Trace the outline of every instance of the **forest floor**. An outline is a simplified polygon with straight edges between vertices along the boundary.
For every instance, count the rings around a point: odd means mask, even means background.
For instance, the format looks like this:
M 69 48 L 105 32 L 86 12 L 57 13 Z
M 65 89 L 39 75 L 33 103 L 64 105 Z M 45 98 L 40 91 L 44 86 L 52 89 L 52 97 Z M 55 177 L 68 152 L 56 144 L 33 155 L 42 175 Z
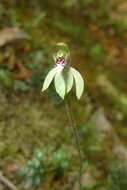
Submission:
M 55 13 L 51 12 L 45 8 L 43 14 L 39 14 L 36 20 L 36 13 L 32 13 L 32 8 L 27 12 L 23 13 L 22 9 L 16 8 L 13 10 L 10 6 L 11 23 L 11 28 L 18 27 L 24 30 L 31 38 L 30 40 L 15 42 L 15 39 L 8 43 L 8 35 L 5 36 L 5 40 L 0 43 L 2 58 L 0 63 L 5 64 L 5 70 L 9 71 L 12 75 L 12 79 L 19 82 L 11 86 L 12 82 L 8 82 L 8 78 L 2 78 L 0 73 L 1 81 L 5 84 L 1 87 L 0 94 L 0 163 L 1 170 L 5 176 L 17 186 L 22 189 L 20 176 L 17 180 L 17 168 L 22 168 L 32 157 L 34 150 L 38 148 L 47 152 L 47 161 L 57 149 L 63 149 L 69 158 L 69 167 L 63 176 L 54 177 L 55 171 L 47 175 L 47 179 L 40 188 L 47 190 L 71 190 L 69 189 L 78 190 L 77 183 L 75 180 L 78 170 L 79 165 L 78 156 L 67 117 L 64 104 L 54 93 L 53 89 L 48 90 L 50 92 L 43 95 L 40 92 L 44 77 L 49 68 L 48 63 L 52 48 L 57 41 L 66 41 L 71 46 L 72 65 L 82 73 L 85 81 L 85 91 L 81 101 L 77 102 L 73 90 L 70 100 L 71 105 L 77 121 L 81 144 L 81 150 L 83 158 L 83 170 L 82 179 L 83 189 L 94 189 L 101 190 L 106 189 L 106 181 L 110 166 L 115 159 L 123 162 L 127 160 L 127 131 L 126 127 L 127 123 L 127 87 L 126 83 L 127 79 L 127 61 L 126 46 L 127 38 L 125 30 L 121 31 L 119 27 L 124 27 L 119 25 L 115 29 L 111 27 L 103 28 L 94 23 L 85 22 L 83 15 L 78 16 L 73 14 L 56 11 Z M 42 63 L 43 76 L 39 78 L 36 74 L 32 82 L 33 88 L 29 88 L 24 81 L 28 83 L 31 76 L 31 67 L 30 63 L 31 59 L 33 65 Z M 112 17 L 119 18 L 119 16 L 113 12 Z M 7 28 L 6 23 L 3 28 Z M 40 66 L 36 71 L 40 71 Z M 5 187 L 0 186 L 1 190 Z M 6 63 L 2 63 L 3 59 Z M 20 79 L 23 83 L 19 83 Z M 120 10 L 123 9 L 121 5 Z

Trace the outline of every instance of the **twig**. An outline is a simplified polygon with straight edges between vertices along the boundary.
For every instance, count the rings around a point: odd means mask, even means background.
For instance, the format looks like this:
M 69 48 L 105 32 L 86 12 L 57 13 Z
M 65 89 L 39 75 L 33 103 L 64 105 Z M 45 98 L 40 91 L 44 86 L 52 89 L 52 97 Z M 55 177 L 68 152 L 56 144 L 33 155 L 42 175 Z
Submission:
M 1 171 L 0 173 L 0 181 L 8 187 L 9 189 L 14 190 L 18 190 L 16 186 L 13 184 L 12 185 L 12 181 L 11 183 L 5 176 L 4 177 Z
M 70 124 L 70 125 L 72 129 L 73 135 L 75 139 L 76 147 L 78 152 L 79 158 L 79 166 L 80 164 L 79 169 L 79 174 L 78 178 L 79 188 L 81 190 L 82 188 L 81 182 L 82 168 L 83 165 L 81 152 L 80 147 L 80 141 L 78 132 L 77 128 L 77 124 L 74 118 L 73 113 L 71 109 L 67 100 L 66 98 L 65 102 L 65 106 L 67 114 Z

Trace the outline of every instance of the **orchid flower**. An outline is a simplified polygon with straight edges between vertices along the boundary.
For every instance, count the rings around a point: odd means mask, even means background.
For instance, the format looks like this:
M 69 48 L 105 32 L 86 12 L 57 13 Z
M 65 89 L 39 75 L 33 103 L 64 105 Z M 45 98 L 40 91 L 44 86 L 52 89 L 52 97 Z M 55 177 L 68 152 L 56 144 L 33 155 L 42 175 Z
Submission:
M 57 43 L 58 50 L 53 56 L 54 61 L 55 63 L 55 67 L 49 71 L 44 81 L 42 89 L 42 92 L 46 90 L 50 85 L 53 80 L 54 80 L 55 87 L 56 91 L 61 98 L 64 99 L 67 94 L 69 93 L 73 86 L 73 85 L 75 81 L 76 92 L 76 96 L 79 100 L 80 99 L 83 93 L 84 87 L 84 81 L 80 73 L 74 68 L 69 66 L 70 60 L 70 52 L 68 47 L 65 43 L 61 42 L 59 43 Z

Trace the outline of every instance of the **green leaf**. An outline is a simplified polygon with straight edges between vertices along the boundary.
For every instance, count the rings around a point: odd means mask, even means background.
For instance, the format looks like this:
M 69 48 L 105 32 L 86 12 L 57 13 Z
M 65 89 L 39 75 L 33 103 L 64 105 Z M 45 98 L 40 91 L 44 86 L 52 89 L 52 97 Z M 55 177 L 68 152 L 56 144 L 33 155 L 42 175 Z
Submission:
M 57 73 L 55 76 L 55 87 L 56 91 L 62 99 L 64 99 L 66 90 L 65 85 L 65 81 L 61 73 Z
M 69 69 L 66 82 L 66 89 L 67 93 L 72 89 L 73 83 L 73 73 L 72 75 L 71 69 Z
M 76 95 L 78 99 L 80 99 L 82 95 L 84 88 L 84 81 L 80 73 L 75 69 L 71 67 L 71 71 L 75 80 L 76 90 Z
M 42 92 L 46 90 L 48 88 L 52 81 L 57 71 L 57 67 L 54 68 L 50 71 L 49 72 L 46 77 L 42 88 Z

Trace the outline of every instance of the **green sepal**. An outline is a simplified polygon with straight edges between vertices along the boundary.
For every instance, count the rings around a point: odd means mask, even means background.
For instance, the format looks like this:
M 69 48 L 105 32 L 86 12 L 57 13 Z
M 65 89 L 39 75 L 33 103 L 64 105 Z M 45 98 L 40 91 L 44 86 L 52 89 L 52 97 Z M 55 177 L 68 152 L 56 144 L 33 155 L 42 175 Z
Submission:
M 71 67 L 72 68 L 70 68 L 72 73 L 75 80 L 76 92 L 77 99 L 80 99 L 83 93 L 84 89 L 84 81 L 80 73 L 75 69 Z
M 66 89 L 65 94 L 69 93 L 72 88 L 74 79 L 73 76 L 72 72 L 71 71 L 70 67 L 66 66 L 65 66 L 61 73 L 62 77 L 63 76 L 65 83 L 65 91 Z
M 49 72 L 46 77 L 44 81 L 43 87 L 42 88 L 42 92 L 46 90 L 48 88 L 52 81 L 54 77 L 57 72 L 57 67 L 54 68 L 50 71 Z
M 64 99 L 66 91 L 65 81 L 63 75 L 61 73 L 57 73 L 55 76 L 54 83 L 55 81 L 55 87 L 56 91 L 62 99 Z

